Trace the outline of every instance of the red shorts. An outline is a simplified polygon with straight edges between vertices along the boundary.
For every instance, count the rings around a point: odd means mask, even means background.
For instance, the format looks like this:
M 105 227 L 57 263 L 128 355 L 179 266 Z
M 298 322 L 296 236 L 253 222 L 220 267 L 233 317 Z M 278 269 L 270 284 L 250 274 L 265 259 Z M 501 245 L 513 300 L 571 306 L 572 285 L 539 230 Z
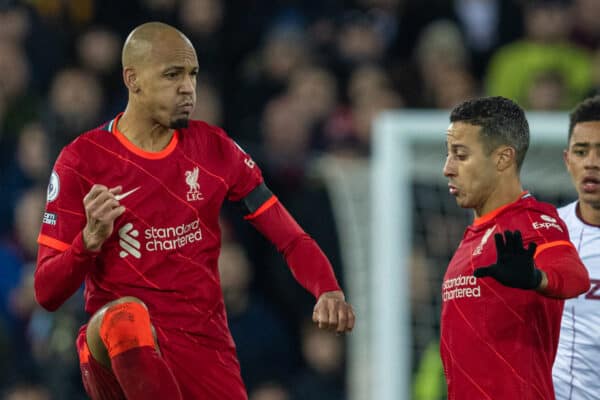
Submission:
M 185 400 L 247 400 L 247 393 L 241 377 L 239 362 L 234 350 L 217 350 L 195 343 L 181 335 L 163 335 L 160 329 L 159 338 L 159 347 L 163 358 L 175 377 Z M 126 398 L 113 372 L 101 365 L 91 355 L 87 345 L 84 325 L 80 330 L 76 343 L 80 361 L 80 366 L 84 388 L 92 400 L 125 400 Z

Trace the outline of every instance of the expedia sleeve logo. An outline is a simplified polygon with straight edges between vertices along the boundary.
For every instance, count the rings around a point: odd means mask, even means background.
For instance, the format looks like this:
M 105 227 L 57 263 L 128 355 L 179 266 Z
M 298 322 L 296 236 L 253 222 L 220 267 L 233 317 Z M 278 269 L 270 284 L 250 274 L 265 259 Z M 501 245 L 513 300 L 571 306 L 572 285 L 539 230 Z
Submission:
M 548 229 L 553 228 L 557 229 L 562 232 L 564 232 L 562 228 L 558 223 L 556 219 L 547 215 L 541 215 L 540 218 L 545 222 L 540 222 L 536 221 L 532 223 L 533 228 L 537 230 L 542 229 Z
M 54 171 L 52 171 L 49 182 L 47 190 L 47 202 L 51 202 L 55 200 L 58 196 L 60 187 L 60 182 L 58 174 Z

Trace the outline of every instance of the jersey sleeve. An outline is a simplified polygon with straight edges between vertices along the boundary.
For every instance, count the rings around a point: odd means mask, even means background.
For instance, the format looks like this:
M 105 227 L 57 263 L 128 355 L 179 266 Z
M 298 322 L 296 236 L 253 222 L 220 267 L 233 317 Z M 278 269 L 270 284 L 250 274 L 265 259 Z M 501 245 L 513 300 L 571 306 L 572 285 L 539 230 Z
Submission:
M 295 279 L 317 299 L 325 292 L 341 290 L 330 263 L 327 257 L 314 240 L 303 230 L 280 202 L 273 196 L 275 202 L 260 212 L 256 212 L 251 216 L 245 218 L 273 244 L 284 257 Z
M 66 148 L 60 154 L 53 169 L 48 187 L 47 203 L 38 240 L 39 246 L 36 270 L 34 274 L 34 291 L 36 300 L 41 306 L 50 311 L 54 311 L 59 307 L 82 285 L 90 265 L 93 263 L 98 254 L 85 249 L 82 233 L 86 220 L 83 205 L 83 198 L 90 186 L 80 174 L 79 158 Z
M 544 213 L 529 209 L 526 215 L 521 218 L 520 229 L 522 233 L 523 239 L 525 245 L 530 242 L 535 242 L 537 245 L 536 258 L 547 249 L 551 248 L 564 246 L 571 247 L 573 246 L 570 240 L 568 230 L 563 221 L 556 212 L 550 213 L 546 209 Z
M 47 194 L 47 201 L 39 236 L 38 243 L 56 250 L 63 251 L 69 247 L 77 235 L 82 231 L 86 220 L 83 205 L 83 198 L 91 186 L 80 176 L 77 170 L 77 156 L 65 148 L 59 156 L 50 177 Z
M 551 215 L 533 212 L 529 212 L 528 217 L 529 225 L 522 231 L 525 246 L 532 241 L 537 244 L 534 260 L 536 267 L 544 271 L 548 280 L 548 284 L 544 292 L 547 296 L 561 298 L 570 298 L 575 297 L 589 289 L 590 283 L 588 273 L 570 239 L 567 228 L 556 212 Z
M 263 182 L 262 172 L 251 156 L 244 151 L 238 144 L 222 132 L 221 135 L 225 140 L 224 156 L 227 167 L 227 172 L 226 176 L 227 182 L 229 188 L 227 196 L 228 200 L 236 202 L 246 197 L 249 193 Z

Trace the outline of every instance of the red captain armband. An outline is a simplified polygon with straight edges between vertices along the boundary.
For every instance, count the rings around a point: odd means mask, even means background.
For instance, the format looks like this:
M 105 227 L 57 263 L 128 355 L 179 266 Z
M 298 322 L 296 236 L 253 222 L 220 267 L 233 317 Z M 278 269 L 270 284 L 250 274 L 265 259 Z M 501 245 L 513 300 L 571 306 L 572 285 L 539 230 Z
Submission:
M 246 220 L 253 219 L 260 215 L 278 201 L 277 197 L 274 195 L 264 182 L 262 182 L 238 203 L 239 204 Z

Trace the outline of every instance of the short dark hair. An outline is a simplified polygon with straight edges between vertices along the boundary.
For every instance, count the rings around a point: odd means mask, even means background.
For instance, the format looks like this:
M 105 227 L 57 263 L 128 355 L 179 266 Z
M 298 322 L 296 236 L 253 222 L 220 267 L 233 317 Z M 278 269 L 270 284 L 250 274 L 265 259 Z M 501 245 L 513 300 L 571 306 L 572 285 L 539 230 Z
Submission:
M 593 121 L 600 121 L 600 95 L 596 95 L 596 96 L 588 98 L 581 102 L 574 108 L 570 114 L 570 122 L 568 136 L 568 141 L 570 141 L 575 125 L 579 123 Z
M 485 97 L 468 100 L 460 104 L 453 109 L 450 116 L 450 122 L 462 122 L 481 127 L 480 134 L 485 149 L 490 153 L 500 145 L 507 145 L 514 148 L 516 152 L 517 171 L 520 170 L 529 146 L 529 126 L 523 109 L 513 101 L 503 97 L 497 96 L 495 97 Z

